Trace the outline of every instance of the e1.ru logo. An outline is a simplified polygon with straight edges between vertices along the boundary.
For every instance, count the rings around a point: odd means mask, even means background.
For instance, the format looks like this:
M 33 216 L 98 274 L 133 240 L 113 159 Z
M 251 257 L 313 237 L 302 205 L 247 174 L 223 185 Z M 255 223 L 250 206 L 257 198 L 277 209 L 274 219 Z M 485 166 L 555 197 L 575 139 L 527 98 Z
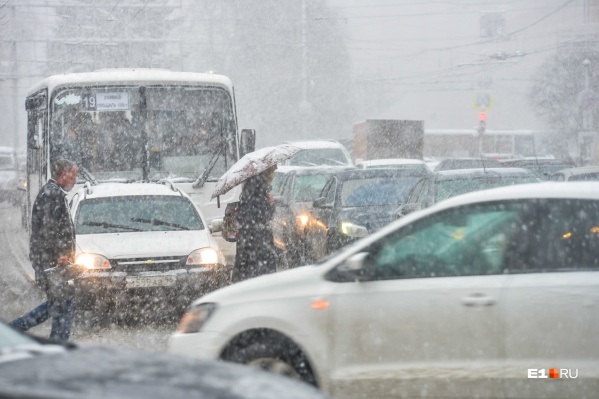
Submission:
M 528 369 L 528 378 L 548 378 L 552 379 L 567 378 L 578 378 L 578 369 L 561 369 L 551 368 L 549 369 Z

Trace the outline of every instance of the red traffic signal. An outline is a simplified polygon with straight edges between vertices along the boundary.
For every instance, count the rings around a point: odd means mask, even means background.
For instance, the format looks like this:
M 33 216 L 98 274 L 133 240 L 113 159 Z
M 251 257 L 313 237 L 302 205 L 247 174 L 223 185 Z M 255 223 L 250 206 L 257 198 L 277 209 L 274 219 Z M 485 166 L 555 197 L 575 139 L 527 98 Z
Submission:
M 486 121 L 487 119 L 487 113 L 483 111 L 482 110 L 479 114 L 479 120 L 482 121 Z

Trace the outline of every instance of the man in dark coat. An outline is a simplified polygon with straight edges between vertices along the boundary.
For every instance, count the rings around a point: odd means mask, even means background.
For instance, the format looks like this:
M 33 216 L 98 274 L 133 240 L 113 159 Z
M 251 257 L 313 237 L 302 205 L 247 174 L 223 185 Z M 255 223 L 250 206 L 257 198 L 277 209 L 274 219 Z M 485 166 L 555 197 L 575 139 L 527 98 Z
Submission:
M 245 183 L 240 197 L 239 210 L 237 215 L 238 225 L 238 234 L 235 264 L 232 281 L 235 282 L 265 274 L 276 272 L 276 255 L 273 237 L 272 224 L 275 208 L 273 199 L 269 192 L 276 168 L 276 165 L 258 175 L 250 178 Z
M 25 315 L 12 321 L 11 325 L 22 332 L 46 321 L 49 317 L 53 318 L 50 338 L 65 341 L 69 339 L 73 315 L 73 308 L 72 295 L 66 282 L 59 285 L 52 284 L 45 270 L 56 267 L 65 266 L 74 261 L 75 245 L 75 233 L 66 198 L 67 192 L 71 190 L 77 181 L 78 168 L 73 162 L 63 159 L 55 162 L 52 166 L 51 173 L 52 177 L 40 190 L 33 205 L 30 244 L 30 258 L 35 274 L 36 282 L 45 288 L 48 300 Z

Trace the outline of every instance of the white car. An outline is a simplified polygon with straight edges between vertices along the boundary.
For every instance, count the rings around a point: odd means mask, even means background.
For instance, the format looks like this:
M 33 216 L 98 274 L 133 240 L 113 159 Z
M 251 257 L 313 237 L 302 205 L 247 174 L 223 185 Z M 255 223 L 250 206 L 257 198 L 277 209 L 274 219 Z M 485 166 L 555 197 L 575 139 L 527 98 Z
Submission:
M 165 184 L 151 183 L 103 183 L 95 186 L 88 183 L 73 196 L 70 205 L 76 233 L 76 264 L 85 266 L 88 271 L 80 278 L 75 281 L 80 308 L 111 309 L 139 297 L 151 297 L 153 301 L 188 305 L 192 299 L 225 284 L 229 276 L 222 254 L 211 235 L 199 210 L 189 196 L 166 181 Z
M 282 162 L 281 165 L 286 166 L 319 166 L 323 165 L 338 166 L 354 166 L 350 154 L 342 144 L 335 140 L 310 140 L 306 141 L 291 141 L 287 142 L 303 149 L 287 160 Z
M 418 173 L 427 174 L 432 173 L 432 171 L 423 160 L 400 158 L 394 159 L 389 159 L 358 160 L 356 160 L 356 167 L 364 169 L 379 168 L 389 168 L 406 170 L 410 170 Z
M 255 364 L 301 378 L 337 398 L 596 398 L 599 391 L 599 257 L 599 183 L 547 183 L 505 187 L 458 196 L 409 215 L 316 264 L 242 282 L 208 294 L 193 303 L 169 342 L 169 352 L 196 357 Z M 554 369 L 561 373 L 561 379 L 540 380 L 533 377 L 556 375 Z

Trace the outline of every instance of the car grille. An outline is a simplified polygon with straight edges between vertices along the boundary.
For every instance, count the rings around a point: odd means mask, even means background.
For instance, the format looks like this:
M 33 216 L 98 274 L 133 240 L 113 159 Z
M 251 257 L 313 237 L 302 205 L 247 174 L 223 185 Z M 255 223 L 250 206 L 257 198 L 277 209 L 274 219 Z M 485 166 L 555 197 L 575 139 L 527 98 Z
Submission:
M 117 259 L 110 260 L 114 269 L 119 271 L 128 272 L 163 271 L 169 271 L 184 268 L 187 260 L 187 256 L 182 257 L 169 257 L 139 258 Z

